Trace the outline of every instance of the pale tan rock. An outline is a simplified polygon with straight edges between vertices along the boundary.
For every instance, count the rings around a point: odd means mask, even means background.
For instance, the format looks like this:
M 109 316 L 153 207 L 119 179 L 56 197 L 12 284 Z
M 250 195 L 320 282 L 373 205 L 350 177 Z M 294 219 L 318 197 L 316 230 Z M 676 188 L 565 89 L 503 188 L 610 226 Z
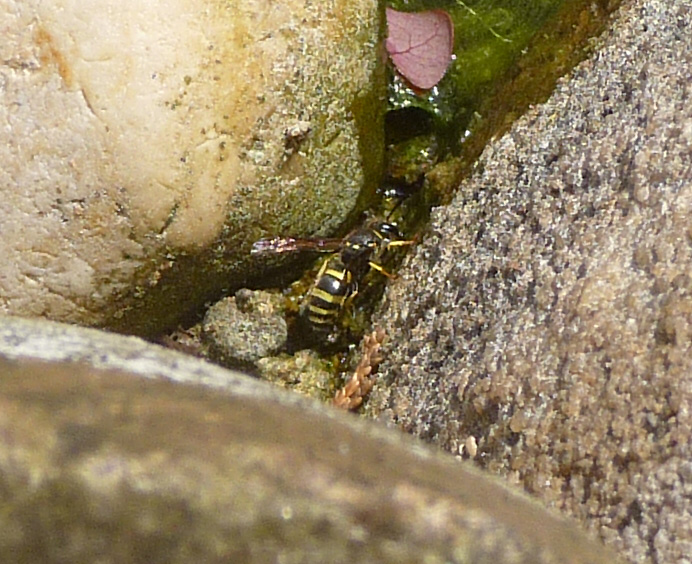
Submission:
M 80 3 L 0 0 L 0 176 L 2 237 L 0 241 L 0 311 L 145 332 L 159 328 L 222 287 L 242 283 L 248 278 L 248 245 L 260 235 L 334 229 L 354 206 L 361 187 L 373 189 L 380 161 L 378 151 L 357 136 L 362 121 L 377 125 L 376 100 L 378 95 L 380 14 L 375 0 L 304 2 L 237 2 L 168 0 L 154 3 L 100 1 Z

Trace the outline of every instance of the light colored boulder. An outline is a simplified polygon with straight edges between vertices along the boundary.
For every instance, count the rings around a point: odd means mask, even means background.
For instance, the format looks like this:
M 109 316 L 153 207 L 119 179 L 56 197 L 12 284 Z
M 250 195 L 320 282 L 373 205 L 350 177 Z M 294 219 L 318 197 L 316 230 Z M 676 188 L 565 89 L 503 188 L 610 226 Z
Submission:
M 375 0 L 200 2 L 173 0 L 145 3 L 131 1 L 51 2 L 0 0 L 0 209 L 0 256 L 0 311 L 147 333 L 159 329 L 224 287 L 244 283 L 251 273 L 247 248 L 254 239 L 267 234 L 324 232 L 334 229 L 354 207 L 361 188 L 374 189 L 381 163 L 378 139 L 358 137 L 365 122 L 379 135 L 381 66 L 378 48 L 381 16 Z

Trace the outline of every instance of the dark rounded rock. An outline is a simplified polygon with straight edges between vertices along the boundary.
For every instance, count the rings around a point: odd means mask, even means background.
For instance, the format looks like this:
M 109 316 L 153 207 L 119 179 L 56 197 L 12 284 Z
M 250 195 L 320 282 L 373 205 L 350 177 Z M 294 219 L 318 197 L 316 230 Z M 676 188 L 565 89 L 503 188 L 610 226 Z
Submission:
M 350 563 L 354 562 L 593 563 L 616 561 L 602 546 L 587 539 L 575 526 L 461 462 L 432 451 L 414 441 L 248 378 L 134 339 L 53 324 L 0 317 L 0 531 L 0 561 L 57 563 L 220 562 Z

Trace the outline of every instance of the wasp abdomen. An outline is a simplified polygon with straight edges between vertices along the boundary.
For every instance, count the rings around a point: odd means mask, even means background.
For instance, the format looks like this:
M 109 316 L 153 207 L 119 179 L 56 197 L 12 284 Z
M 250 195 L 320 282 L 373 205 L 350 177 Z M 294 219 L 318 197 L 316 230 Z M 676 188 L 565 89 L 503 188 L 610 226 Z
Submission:
M 310 293 L 307 308 L 307 317 L 313 327 L 331 330 L 337 322 L 345 302 L 355 292 L 355 285 L 351 271 L 345 266 L 339 256 L 335 255 L 324 262 L 318 274 L 317 279 Z

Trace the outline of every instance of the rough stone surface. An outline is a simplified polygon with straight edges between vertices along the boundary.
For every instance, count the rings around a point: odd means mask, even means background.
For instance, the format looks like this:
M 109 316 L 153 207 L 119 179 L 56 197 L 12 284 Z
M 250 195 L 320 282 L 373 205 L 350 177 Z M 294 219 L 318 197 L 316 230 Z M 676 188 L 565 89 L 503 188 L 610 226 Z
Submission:
M 0 559 L 4 562 L 138 563 L 161 562 L 409 563 L 432 562 L 505 564 L 540 563 L 592 564 L 617 562 L 607 549 L 582 535 L 575 523 L 557 518 L 539 505 L 469 466 L 402 436 L 251 379 L 140 341 L 70 326 L 0 317 L 0 531 Z
M 225 366 L 243 366 L 252 367 L 259 359 L 276 354 L 285 347 L 288 335 L 283 305 L 284 297 L 280 294 L 241 289 L 233 296 L 219 301 L 208 309 L 202 324 L 202 340 L 208 349 L 210 358 Z
M 369 413 L 456 453 L 473 458 L 479 465 L 518 484 L 548 504 L 580 519 L 633 563 L 689 563 L 692 553 L 692 172 L 692 4 L 688 1 L 646 1 L 631 2 L 618 13 L 613 29 L 600 42 L 592 56 L 561 82 L 548 103 L 532 109 L 504 136 L 488 145 L 473 176 L 463 183 L 452 206 L 436 211 L 429 231 L 388 292 L 381 321 L 389 336 L 378 381 L 370 400 Z
M 0 312 L 49 318 L 143 333 L 159 330 L 224 287 L 238 285 L 260 270 L 247 256 L 250 243 L 261 236 L 334 230 L 353 209 L 361 189 L 373 190 L 381 172 L 381 144 L 383 64 L 378 52 L 383 13 L 375 0 L 343 0 L 272 2 L 253 0 L 243 2 L 170 0 L 146 4 L 136 1 L 83 3 L 0 0 L 0 223 L 3 227 L 0 242 Z M 371 134 L 360 136 L 366 123 Z
M 273 384 L 303 395 L 320 400 L 325 403 L 331 403 L 337 389 L 337 382 L 333 370 L 330 370 L 325 361 L 319 354 L 310 349 L 304 349 L 291 354 L 281 354 L 277 356 L 261 358 L 256 364 L 256 370 L 258 377 Z

